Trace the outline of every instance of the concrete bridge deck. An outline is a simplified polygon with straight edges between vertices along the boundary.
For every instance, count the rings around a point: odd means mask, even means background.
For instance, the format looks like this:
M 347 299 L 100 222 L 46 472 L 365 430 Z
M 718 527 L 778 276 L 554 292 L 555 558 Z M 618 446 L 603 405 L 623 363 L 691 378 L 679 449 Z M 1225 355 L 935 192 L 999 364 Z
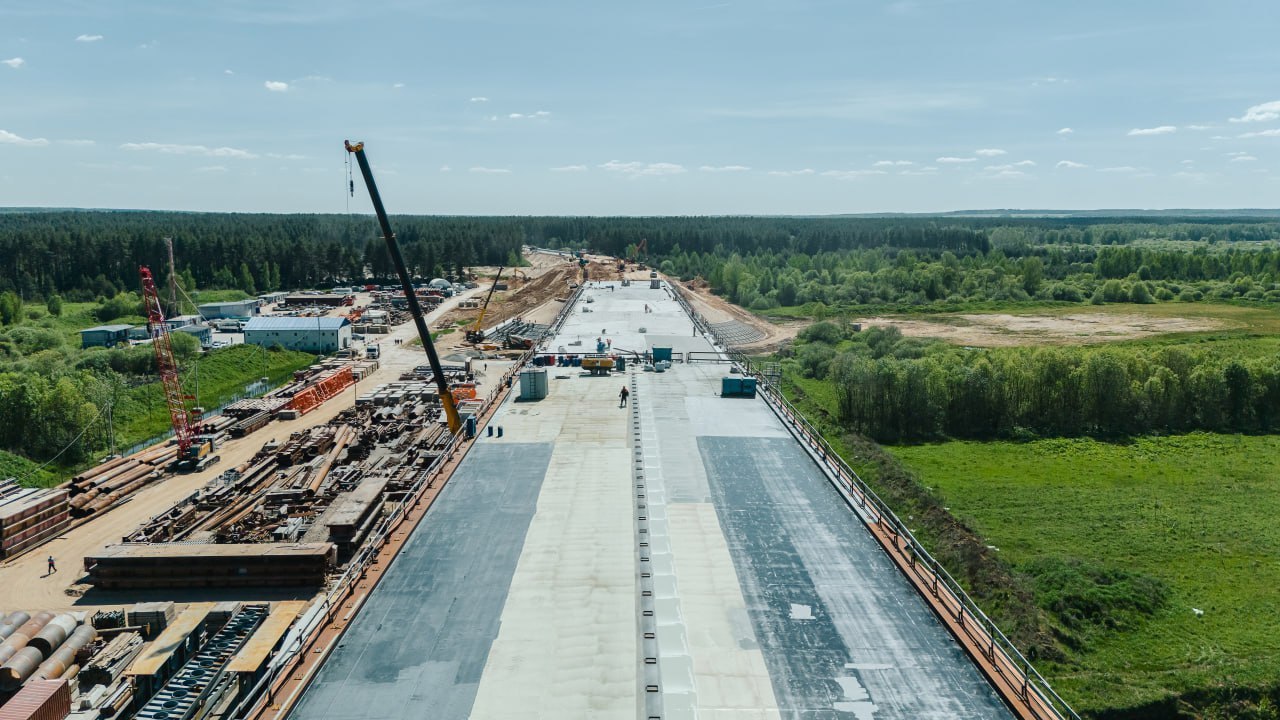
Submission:
M 401 718 L 849 718 L 854 720 L 1008 718 L 1010 711 L 763 400 L 718 397 L 727 364 L 678 364 L 662 374 L 634 368 L 606 379 L 550 367 L 549 397 L 535 402 L 506 401 L 489 424 L 503 428 L 503 437 L 482 437 L 471 450 L 292 713 L 291 718 L 338 720 Z M 609 338 L 615 350 L 712 351 L 667 290 L 636 286 L 588 289 L 547 350 L 582 353 L 593 349 L 597 337 Z M 618 394 L 624 382 L 632 392 L 629 407 L 619 408 Z

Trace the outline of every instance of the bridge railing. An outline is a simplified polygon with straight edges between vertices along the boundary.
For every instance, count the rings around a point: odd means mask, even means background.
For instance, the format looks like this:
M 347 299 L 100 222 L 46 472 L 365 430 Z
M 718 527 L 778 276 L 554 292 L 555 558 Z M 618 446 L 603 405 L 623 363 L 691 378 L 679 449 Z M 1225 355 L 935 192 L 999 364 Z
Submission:
M 1079 719 L 1079 715 L 1065 702 L 1015 645 L 984 612 L 959 583 L 927 550 L 912 532 L 827 442 L 823 435 L 780 391 L 751 359 L 737 350 L 730 349 L 726 352 L 739 366 L 744 374 L 756 378 L 762 395 L 775 411 L 812 450 L 826 470 L 838 478 L 867 524 L 877 526 L 889 534 L 893 550 L 904 558 L 910 571 L 926 584 L 934 597 L 942 600 L 963 632 L 980 647 L 987 661 L 1002 675 L 1030 707 L 1033 702 L 1053 714 L 1043 717 Z

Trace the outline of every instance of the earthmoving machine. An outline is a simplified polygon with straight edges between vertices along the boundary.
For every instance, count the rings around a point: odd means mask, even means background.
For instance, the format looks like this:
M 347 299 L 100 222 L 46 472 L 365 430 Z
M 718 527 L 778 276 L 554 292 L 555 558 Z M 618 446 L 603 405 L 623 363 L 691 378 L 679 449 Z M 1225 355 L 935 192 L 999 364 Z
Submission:
M 152 273 L 148 267 L 140 265 L 139 270 L 148 320 L 148 328 L 157 365 L 179 453 L 170 468 L 176 471 L 194 472 L 202 470 L 218 461 L 220 457 L 214 454 L 215 442 L 212 436 L 198 434 L 198 424 L 193 417 L 193 412 L 188 410 L 186 401 L 194 398 L 183 393 L 176 362 L 173 355 L 170 335 Z
M 498 286 L 498 282 L 505 268 L 500 267 L 494 279 L 490 289 L 480 309 L 474 325 L 466 331 L 465 337 L 468 342 L 475 343 L 482 342 L 485 338 L 483 327 L 483 322 L 490 302 L 494 293 Z
M 355 156 L 367 188 L 389 252 L 398 276 L 419 337 L 426 352 L 443 407 L 450 432 L 456 435 L 463 426 L 450 388 L 434 345 L 420 304 L 378 191 L 364 149 L 364 142 L 344 141 L 345 149 Z

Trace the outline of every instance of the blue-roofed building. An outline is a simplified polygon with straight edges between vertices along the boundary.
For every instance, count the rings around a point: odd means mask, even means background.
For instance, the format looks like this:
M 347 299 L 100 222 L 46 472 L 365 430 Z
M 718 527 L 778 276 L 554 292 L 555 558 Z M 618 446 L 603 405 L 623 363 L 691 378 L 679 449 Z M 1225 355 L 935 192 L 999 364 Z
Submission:
M 350 321 L 343 317 L 253 317 L 244 328 L 244 343 L 270 347 L 278 344 L 287 349 L 326 354 L 350 347 L 352 338 L 352 329 Z

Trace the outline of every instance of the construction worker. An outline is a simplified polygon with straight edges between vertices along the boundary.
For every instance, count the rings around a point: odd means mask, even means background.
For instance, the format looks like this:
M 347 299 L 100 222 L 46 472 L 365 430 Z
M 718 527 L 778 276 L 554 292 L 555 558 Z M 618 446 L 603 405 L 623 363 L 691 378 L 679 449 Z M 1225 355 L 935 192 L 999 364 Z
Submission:
M 620 400 L 619 407 L 625 407 L 627 404 L 629 396 L 629 391 L 625 385 L 624 385 L 619 394 Z
M 56 564 L 54 558 L 51 554 L 47 559 L 48 567 L 48 572 L 47 574 L 51 575 L 57 572 Z

